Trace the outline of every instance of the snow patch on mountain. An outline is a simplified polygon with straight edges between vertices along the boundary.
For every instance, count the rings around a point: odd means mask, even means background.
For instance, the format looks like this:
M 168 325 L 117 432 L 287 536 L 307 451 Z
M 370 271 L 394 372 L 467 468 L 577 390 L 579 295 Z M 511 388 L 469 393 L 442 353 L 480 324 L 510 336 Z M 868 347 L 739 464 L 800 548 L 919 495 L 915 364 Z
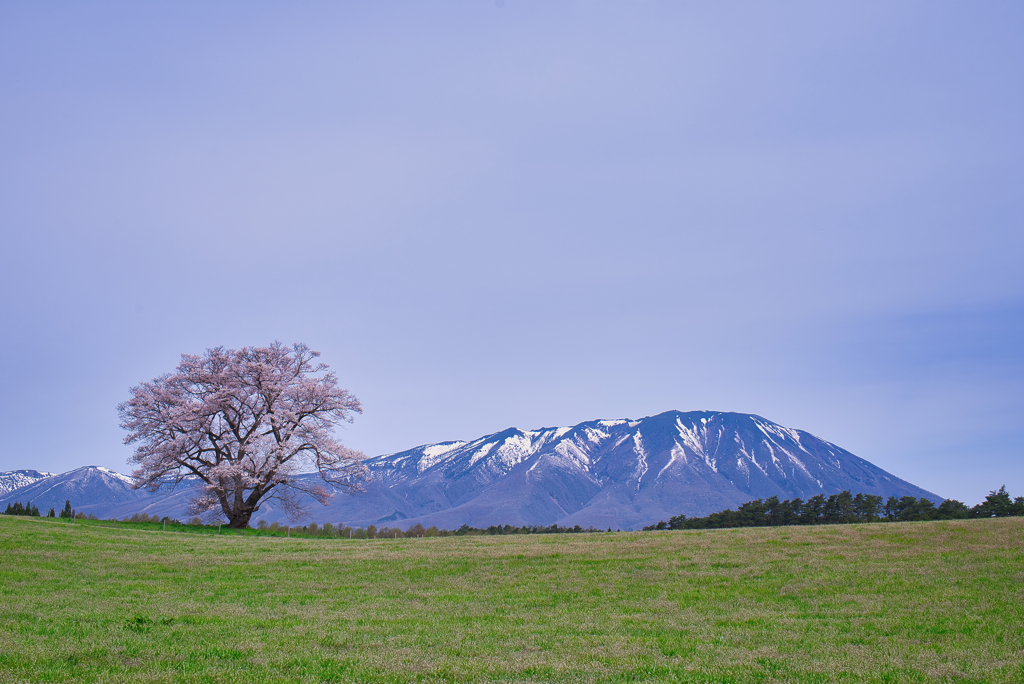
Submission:
M 513 435 L 506 438 L 495 453 L 495 460 L 506 471 L 518 464 L 533 454 L 535 449 L 529 432 L 522 435 Z
M 113 470 L 99 466 L 92 466 L 95 470 L 115 479 L 120 481 L 125 484 L 131 486 L 134 484 L 134 480 L 130 477 Z
M 422 450 L 423 455 L 419 460 L 417 464 L 417 470 L 421 473 L 442 461 L 444 456 L 465 445 L 467 442 L 458 441 L 438 444 L 425 447 Z
M 469 466 L 471 467 L 487 456 L 498 444 L 493 442 L 492 443 L 486 444 L 475 452 L 475 454 L 469 459 Z
M 569 462 L 579 469 L 589 472 L 591 460 L 585 451 L 577 444 L 570 440 L 565 440 L 560 442 L 554 447 L 554 451 L 565 458 Z
M 20 470 L 0 472 L 0 495 L 4 495 L 15 490 L 32 484 L 55 474 L 50 472 L 27 469 L 25 470 Z
M 708 432 L 707 419 L 701 418 L 702 427 L 698 429 L 694 426 L 684 424 L 681 418 L 677 418 L 675 426 L 684 445 L 690 449 L 694 454 L 702 458 L 705 463 L 713 472 L 718 473 L 718 468 L 717 459 L 707 452 Z
M 659 471 L 655 477 L 655 482 L 659 479 L 665 471 L 675 464 L 681 455 L 685 463 L 685 449 L 684 451 L 676 441 L 670 451 L 670 459 Z
M 637 456 L 637 468 L 634 474 L 636 477 L 636 486 L 638 492 L 642 479 L 649 469 L 647 458 L 647 452 L 644 447 L 642 434 L 638 430 L 633 436 L 634 446 L 634 450 Z

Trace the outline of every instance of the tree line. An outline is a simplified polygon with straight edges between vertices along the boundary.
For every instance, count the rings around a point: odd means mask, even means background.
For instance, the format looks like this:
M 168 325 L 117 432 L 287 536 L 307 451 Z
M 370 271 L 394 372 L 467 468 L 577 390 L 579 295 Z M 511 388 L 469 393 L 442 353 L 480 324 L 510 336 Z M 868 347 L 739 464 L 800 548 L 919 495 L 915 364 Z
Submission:
M 336 525 L 329 523 L 319 524 L 314 522 L 303 525 L 290 525 L 260 520 L 256 528 L 231 529 L 229 533 L 245 533 L 263 536 L 357 539 L 383 539 L 493 535 L 594 533 L 605 531 L 591 527 L 550 525 L 546 526 L 529 526 L 495 525 L 484 528 L 471 527 L 467 523 L 456 529 L 445 529 L 434 526 L 426 527 L 418 523 L 404 530 L 385 526 L 379 528 L 372 524 L 365 527 L 353 527 L 340 523 Z M 33 515 L 39 517 L 71 517 L 103 523 L 146 523 L 163 525 L 165 529 L 204 532 L 221 531 L 221 523 L 206 524 L 196 516 L 185 523 L 173 518 L 143 512 L 133 514 L 122 519 L 101 520 L 93 514 L 75 513 L 70 506 L 70 502 L 66 502 L 65 509 L 58 515 L 40 516 L 38 510 L 30 504 L 8 504 L 6 515 Z
M 611 528 L 603 530 L 592 527 L 583 528 L 579 524 L 571 527 L 554 524 L 547 526 L 530 526 L 526 525 L 518 527 L 507 524 L 503 526 L 490 526 L 486 528 L 473 528 L 463 524 L 454 534 L 499 535 L 542 534 L 567 534 L 584 533 L 611 532 Z
M 454 530 L 433 526 L 425 528 L 422 524 L 417 523 L 404 530 L 386 527 L 378 528 L 374 525 L 353 528 L 340 523 L 336 526 L 329 523 L 319 526 L 316 522 L 302 526 L 288 526 L 261 520 L 256 529 L 270 534 L 277 535 L 371 539 L 435 537 L 522 534 L 560 534 L 604 531 L 592 527 L 584 528 L 578 525 L 571 527 L 563 527 L 556 524 L 548 526 L 491 526 L 484 528 L 471 527 L 467 523 Z
M 66 500 L 65 506 L 58 514 L 52 506 L 44 517 L 38 508 L 29 501 L 24 504 L 18 502 L 8 503 L 3 514 L 16 516 L 35 517 L 62 518 L 71 519 L 76 516 L 75 511 L 71 508 L 69 500 Z
M 1011 498 L 1003 485 L 1000 489 L 991 491 L 983 502 L 970 508 L 962 502 L 952 499 L 945 500 L 937 506 L 926 498 L 907 496 L 898 498 L 891 496 L 885 501 L 882 496 L 859 493 L 853 496 L 849 490 L 826 497 L 822 493 L 804 501 L 799 498 L 781 501 L 775 496 L 764 500 L 758 499 L 744 503 L 735 510 L 728 509 L 702 517 L 688 518 L 683 514 L 644 528 L 644 530 L 665 530 L 779 526 L 960 519 L 997 517 L 1024 516 L 1024 497 Z

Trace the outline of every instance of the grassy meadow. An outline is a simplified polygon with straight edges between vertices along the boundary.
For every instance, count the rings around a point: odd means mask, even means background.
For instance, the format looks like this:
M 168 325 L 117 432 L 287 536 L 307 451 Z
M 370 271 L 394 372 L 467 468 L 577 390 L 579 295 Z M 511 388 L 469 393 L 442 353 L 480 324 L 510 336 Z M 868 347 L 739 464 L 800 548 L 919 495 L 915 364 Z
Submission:
M 1024 682 L 1024 518 L 727 530 L 355 540 L 188 534 L 0 516 L 0 682 L 450 682 L 455 681 L 634 682 Z

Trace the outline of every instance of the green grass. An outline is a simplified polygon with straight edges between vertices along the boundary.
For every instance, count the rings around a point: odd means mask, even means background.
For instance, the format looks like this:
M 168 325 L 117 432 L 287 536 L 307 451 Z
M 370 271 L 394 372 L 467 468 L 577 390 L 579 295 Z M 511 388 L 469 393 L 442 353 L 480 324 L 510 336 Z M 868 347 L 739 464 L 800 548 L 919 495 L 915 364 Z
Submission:
M 442 681 L 715 682 L 1023 682 L 1024 675 L 1024 519 L 672 532 L 462 537 L 386 540 L 328 540 L 176 533 L 0 516 L 0 682 L 438 682 Z

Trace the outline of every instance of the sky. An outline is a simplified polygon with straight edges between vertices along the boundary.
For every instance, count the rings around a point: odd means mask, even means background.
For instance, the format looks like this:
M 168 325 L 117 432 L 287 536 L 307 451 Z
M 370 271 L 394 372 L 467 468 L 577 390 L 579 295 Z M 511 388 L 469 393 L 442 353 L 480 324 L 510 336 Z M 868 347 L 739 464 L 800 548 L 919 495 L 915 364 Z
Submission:
M 347 445 L 372 456 L 445 440 L 471 439 L 513 426 L 525 429 L 651 415 L 673 409 L 748 412 L 820 436 L 927 490 L 974 505 L 1000 485 L 1024 496 L 1024 36 L 1024 5 L 1019 2 L 585 2 L 483 0 L 460 2 L 0 3 L 0 470 L 31 468 L 60 472 L 91 463 L 130 472 L 116 409 L 132 386 L 173 370 L 183 353 L 283 342 L 309 344 L 362 402 L 365 412 L 339 434 Z

